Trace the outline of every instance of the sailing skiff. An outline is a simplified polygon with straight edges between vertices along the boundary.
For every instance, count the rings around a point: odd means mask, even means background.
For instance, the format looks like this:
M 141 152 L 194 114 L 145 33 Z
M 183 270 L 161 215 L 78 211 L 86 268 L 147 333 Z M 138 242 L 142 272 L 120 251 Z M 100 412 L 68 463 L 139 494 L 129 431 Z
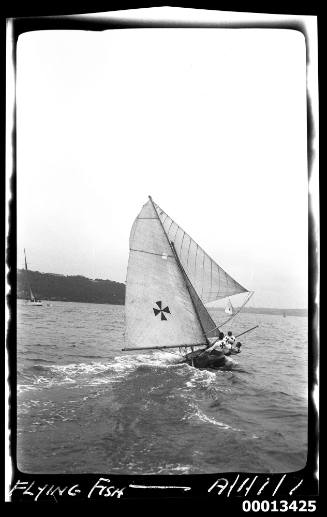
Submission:
M 225 361 L 225 353 L 216 351 L 210 354 L 203 354 L 202 350 L 216 340 L 220 331 L 205 306 L 206 303 L 226 298 L 241 293 L 251 293 L 229 275 L 174 221 L 149 196 L 149 200 L 142 208 L 131 229 L 129 246 L 130 250 L 126 284 L 125 314 L 126 324 L 124 351 L 131 350 L 165 349 L 178 348 L 185 351 L 185 359 L 188 363 L 198 367 L 214 367 L 223 365 Z
M 43 305 L 42 301 L 37 299 L 34 294 L 31 287 L 30 282 L 28 279 L 28 269 L 26 255 L 25 249 L 24 248 L 25 266 L 26 274 L 28 282 L 29 297 L 30 298 L 26 300 L 26 305 L 33 307 L 37 306 L 41 306 Z
M 228 299 L 228 300 L 225 307 L 225 312 L 226 314 L 230 314 L 230 315 L 234 313 L 234 310 L 231 302 L 229 298 Z

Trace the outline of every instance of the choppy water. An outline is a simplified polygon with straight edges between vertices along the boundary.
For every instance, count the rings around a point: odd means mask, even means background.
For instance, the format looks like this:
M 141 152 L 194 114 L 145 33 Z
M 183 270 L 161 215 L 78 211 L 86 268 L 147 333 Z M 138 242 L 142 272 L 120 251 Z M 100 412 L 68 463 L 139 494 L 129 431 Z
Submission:
M 284 317 L 272 315 L 240 314 L 231 328 L 236 334 L 259 323 L 260 327 L 243 338 L 242 354 L 233 357 L 231 365 L 223 370 L 199 370 L 182 363 L 180 352 L 123 352 L 124 308 L 120 306 L 58 302 L 51 302 L 52 307 L 26 307 L 22 301 L 18 301 L 18 452 L 18 466 L 23 472 L 36 473 L 183 474 L 195 474 L 225 472 L 287 472 L 305 467 L 307 446 L 307 319 L 303 317 Z

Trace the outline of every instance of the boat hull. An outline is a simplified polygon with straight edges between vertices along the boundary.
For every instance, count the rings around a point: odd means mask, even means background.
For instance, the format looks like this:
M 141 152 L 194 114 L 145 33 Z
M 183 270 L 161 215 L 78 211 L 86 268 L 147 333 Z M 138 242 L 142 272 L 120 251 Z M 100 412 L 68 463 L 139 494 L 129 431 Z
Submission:
M 226 354 L 222 351 L 215 350 L 209 353 L 202 350 L 198 350 L 187 354 L 185 357 L 186 362 L 192 366 L 199 368 L 215 368 L 223 366 L 226 364 Z

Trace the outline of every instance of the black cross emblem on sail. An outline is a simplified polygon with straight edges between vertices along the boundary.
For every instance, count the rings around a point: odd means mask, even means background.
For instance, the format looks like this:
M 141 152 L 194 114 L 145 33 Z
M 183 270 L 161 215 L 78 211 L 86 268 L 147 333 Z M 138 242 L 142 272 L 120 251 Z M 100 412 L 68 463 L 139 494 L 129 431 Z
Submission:
M 159 315 L 160 313 L 161 317 L 161 321 L 166 321 L 167 319 L 166 315 L 164 314 L 170 314 L 170 311 L 168 306 L 167 306 L 164 308 L 162 308 L 162 301 L 157 301 L 156 304 L 158 308 L 153 308 L 153 309 L 155 316 Z

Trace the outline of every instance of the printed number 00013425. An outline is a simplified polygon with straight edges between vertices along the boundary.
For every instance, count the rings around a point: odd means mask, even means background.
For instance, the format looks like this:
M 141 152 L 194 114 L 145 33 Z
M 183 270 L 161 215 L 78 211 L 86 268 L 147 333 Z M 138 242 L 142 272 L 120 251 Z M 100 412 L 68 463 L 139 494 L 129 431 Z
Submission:
M 273 501 L 263 500 L 262 501 L 256 500 L 250 501 L 245 499 L 242 503 L 242 510 L 245 512 L 269 512 L 284 512 L 288 511 L 309 512 L 314 512 L 316 509 L 316 501 L 312 500 L 307 501 L 303 500 L 295 500 L 291 501 L 283 500 L 271 500 Z

